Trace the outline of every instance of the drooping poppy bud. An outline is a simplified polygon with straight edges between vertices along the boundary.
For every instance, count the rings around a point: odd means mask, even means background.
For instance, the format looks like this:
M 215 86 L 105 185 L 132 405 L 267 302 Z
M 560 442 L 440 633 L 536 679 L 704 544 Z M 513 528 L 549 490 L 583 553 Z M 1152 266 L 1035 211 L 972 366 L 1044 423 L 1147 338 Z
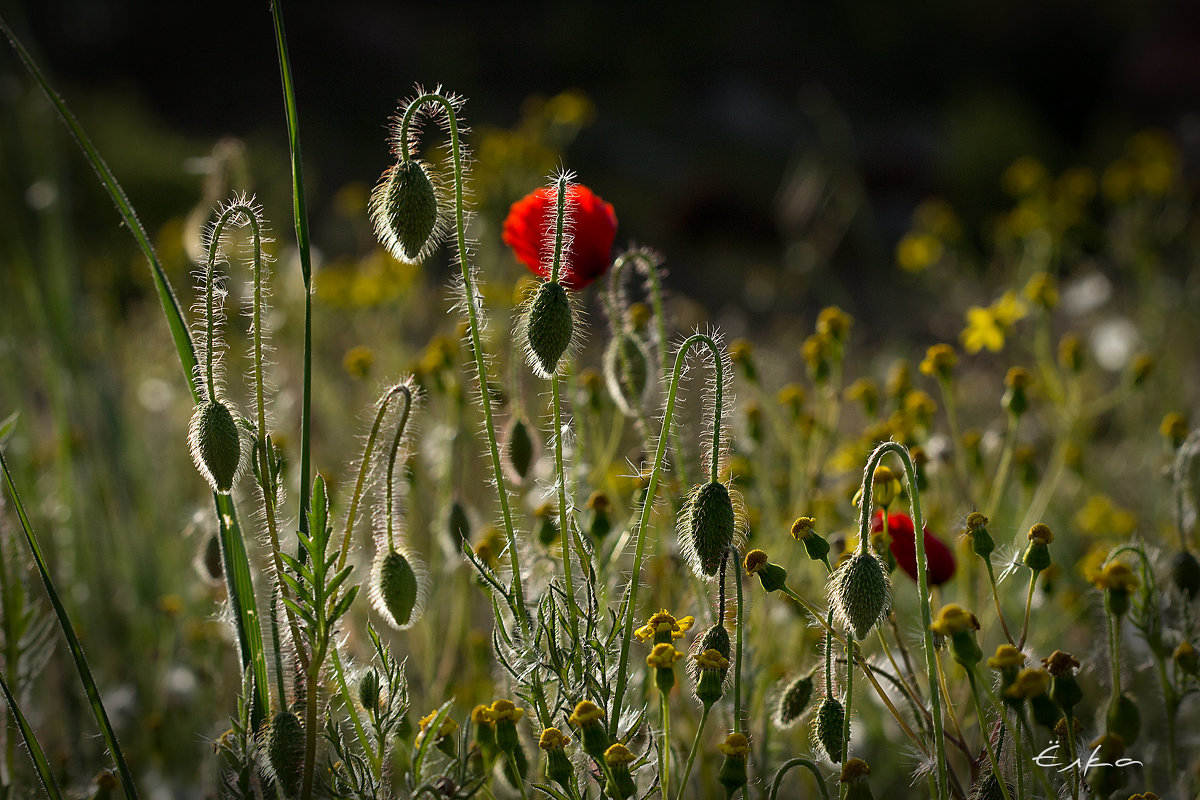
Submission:
M 241 473 L 243 465 L 243 450 L 240 433 L 234 415 L 227 404 L 221 400 L 201 402 L 196 408 L 190 423 L 188 441 L 193 459 L 201 474 L 215 491 L 223 493 L 229 492 Z

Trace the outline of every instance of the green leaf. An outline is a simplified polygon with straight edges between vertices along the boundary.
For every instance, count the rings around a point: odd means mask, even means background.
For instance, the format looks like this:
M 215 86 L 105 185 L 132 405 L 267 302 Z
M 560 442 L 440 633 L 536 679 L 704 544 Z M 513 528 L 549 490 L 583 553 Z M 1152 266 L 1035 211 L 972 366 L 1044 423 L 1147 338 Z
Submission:
M 66 639 L 80 679 L 97 722 L 103 739 L 114 759 L 124 791 L 130 800 L 137 800 L 137 792 L 122 751 L 105 709 L 98 689 L 71 621 L 54 585 L 49 569 L 23 505 L 2 451 L 0 451 L 0 463 L 13 505 L 18 517 L 45 588 Z
M 6 704 L 16 721 L 27 749 L 37 771 L 45 792 L 51 800 L 61 800 L 61 795 L 50 766 L 32 728 L 27 721 L 19 705 L 10 690 L 7 682 L 0 672 L 0 688 L 3 692 Z
M 0 422 L 0 444 L 3 444 L 7 438 L 14 429 L 19 416 L 19 411 L 15 411 Z

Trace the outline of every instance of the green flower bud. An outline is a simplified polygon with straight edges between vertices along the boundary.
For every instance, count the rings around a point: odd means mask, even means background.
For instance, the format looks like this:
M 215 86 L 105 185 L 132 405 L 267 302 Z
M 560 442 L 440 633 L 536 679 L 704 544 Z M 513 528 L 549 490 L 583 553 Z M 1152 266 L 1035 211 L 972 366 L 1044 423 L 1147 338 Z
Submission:
M 358 687 L 358 694 L 359 700 L 364 709 L 371 711 L 378 710 L 380 695 L 380 686 L 378 673 L 373 669 L 364 673 L 360 679 Z
M 243 462 L 243 451 L 240 432 L 232 412 L 225 402 L 218 400 L 202 402 L 196 408 L 189 427 L 189 447 L 197 469 L 214 490 L 221 493 L 228 493 L 241 474 Z
M 377 612 L 395 629 L 404 630 L 412 626 L 420 617 L 423 610 L 423 596 L 420 564 L 416 566 L 401 552 L 393 550 L 376 558 L 372 576 L 370 595 Z
M 832 697 L 825 697 L 819 705 L 816 711 L 812 732 L 814 749 L 819 747 L 830 761 L 837 763 L 841 762 L 843 728 L 845 717 L 844 707 L 840 701 Z
M 994 541 L 986 527 L 988 523 L 987 517 L 978 512 L 972 512 L 967 519 L 967 529 L 972 541 L 972 548 L 976 555 L 987 561 L 995 548 Z
M 290 711 L 280 711 L 273 717 L 266 731 L 265 754 L 272 778 L 284 796 L 289 798 L 298 796 L 303 772 L 305 749 L 305 730 L 296 714 Z
M 747 737 L 740 733 L 730 733 L 719 747 L 724 759 L 718 774 L 718 779 L 725 789 L 727 798 L 731 798 L 738 790 L 746 786 L 748 782 L 747 769 L 747 759 L 750 749 Z
M 437 244 L 438 237 L 434 235 L 439 225 L 439 206 L 436 189 L 425 164 L 418 159 L 400 160 L 386 172 L 370 198 L 369 210 L 377 235 L 394 257 L 403 262 L 416 263 L 423 261 Z
M 846 761 L 839 781 L 846 786 L 845 800 L 874 800 L 874 796 L 871 791 L 867 777 L 870 773 L 870 768 L 863 760 L 856 758 L 851 758 Z
M 697 574 L 702 577 L 715 577 L 729 549 L 734 543 L 736 534 L 736 517 L 732 498 L 727 487 L 718 480 L 693 489 L 680 516 L 679 533 L 681 550 Z
M 651 358 L 642 342 L 636 337 L 618 332 L 609 342 L 603 355 L 603 369 L 609 393 L 618 407 L 627 417 L 636 417 L 646 401 L 648 391 L 652 383 L 650 376 Z
M 571 342 L 574 331 L 574 313 L 566 291 L 560 283 L 546 281 L 540 286 L 527 305 L 523 322 L 527 360 L 537 376 L 548 379 L 557 372 L 562 358 Z
M 506 453 L 508 465 L 514 476 L 522 482 L 528 475 L 534 459 L 535 451 L 535 445 L 527 422 L 518 417 L 513 419 L 507 433 Z
M 814 685 L 813 671 L 794 679 L 784 690 L 780 697 L 775 716 L 776 723 L 781 727 L 788 727 L 794 724 L 804 712 L 811 699 Z
M 830 579 L 830 602 L 838 617 L 853 631 L 859 640 L 865 639 L 885 612 L 890 602 L 890 584 L 884 565 L 877 556 L 871 554 L 855 553 L 834 572 Z

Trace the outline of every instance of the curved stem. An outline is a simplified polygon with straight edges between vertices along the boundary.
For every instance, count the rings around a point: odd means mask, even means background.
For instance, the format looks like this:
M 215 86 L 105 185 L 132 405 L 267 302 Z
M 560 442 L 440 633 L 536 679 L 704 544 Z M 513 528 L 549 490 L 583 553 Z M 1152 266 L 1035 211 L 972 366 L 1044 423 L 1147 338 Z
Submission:
M 936 661 L 931 629 L 932 619 L 928 578 L 928 568 L 923 535 L 915 535 L 917 574 L 917 586 L 921 611 L 921 621 L 927 669 L 930 679 L 929 701 L 932 718 L 937 777 L 936 786 L 939 800 L 945 800 L 948 790 L 948 767 L 946 758 L 940 692 L 933 677 L 936 673 Z M 874 470 L 885 455 L 892 452 L 902 461 L 906 473 L 910 496 L 910 510 L 915 532 L 924 531 L 924 524 L 915 469 L 907 449 L 896 442 L 885 442 L 877 447 L 868 460 L 864 475 L 862 501 L 860 505 L 860 535 L 869 539 L 869 512 Z
M 458 123 L 454 103 L 440 93 L 424 93 L 409 104 L 402 117 L 399 138 L 404 159 L 408 158 L 409 137 L 408 130 L 416 110 L 426 103 L 441 105 L 447 116 L 450 135 L 454 178 L 455 236 L 464 294 L 464 305 L 468 319 L 470 337 L 484 418 L 485 430 L 510 558 L 513 592 L 518 626 L 527 639 L 531 637 L 530 625 L 523 588 L 515 531 L 506 482 L 501 461 L 487 378 L 487 369 L 481 338 L 477 291 L 469 262 L 465 228 L 464 181 L 464 170 Z
M 798 766 L 803 766 L 812 773 L 817 786 L 824 800 L 831 800 L 824 779 L 815 763 L 808 759 L 796 757 L 785 762 L 776 773 L 767 800 L 776 800 L 782 780 L 788 771 Z
M 633 566 L 627 590 L 626 614 L 612 708 L 610 715 L 610 735 L 615 735 L 628 677 L 629 651 L 637 608 L 637 596 L 644 553 L 646 525 L 661 476 L 667 443 L 686 354 L 696 345 L 707 347 L 712 355 L 716 377 L 716 423 L 714 438 L 714 459 L 719 435 L 720 405 L 723 401 L 724 365 L 722 355 L 714 339 L 707 334 L 697 333 L 686 339 L 680 347 L 676 358 L 654 461 L 639 516 L 634 528 L 635 550 Z
M 404 437 L 412 406 L 412 392 L 405 387 L 403 393 L 406 401 L 388 453 L 385 495 L 386 536 L 389 553 L 395 551 L 394 526 L 394 472 L 400 445 Z
M 389 389 L 379 401 L 378 410 L 367 438 L 360 461 L 354 489 L 352 493 L 341 544 L 339 558 L 336 572 L 344 568 L 351 538 L 367 476 L 371 469 L 371 454 L 390 401 L 396 394 L 401 394 L 405 397 L 406 409 L 412 405 L 412 387 L 406 382 L 402 382 Z

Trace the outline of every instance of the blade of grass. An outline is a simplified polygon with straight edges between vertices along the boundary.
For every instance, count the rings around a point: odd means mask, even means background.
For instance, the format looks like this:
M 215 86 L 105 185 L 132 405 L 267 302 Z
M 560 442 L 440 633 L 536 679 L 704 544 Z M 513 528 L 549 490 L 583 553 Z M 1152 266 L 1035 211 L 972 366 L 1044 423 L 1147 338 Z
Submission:
M 128 800 L 135 800 L 138 796 L 135 786 L 91 672 L 73 626 L 55 588 L 47 565 L 17 490 L 4 455 L 0 450 L 0 464 L 14 509 L 17 514 L 43 583 L 66 639 L 90 705 L 100 728 L 102 736 L 114 760 L 124 790 Z
M 306 197 L 304 186 L 297 106 L 280 0 L 273 0 L 271 4 L 283 92 L 291 158 L 293 189 L 293 217 L 305 294 L 301 428 L 300 499 L 299 517 L 301 534 L 309 534 L 307 517 L 310 501 L 311 353 L 312 333 L 311 292 L 311 260 Z M 299 557 L 303 564 L 304 550 L 300 548 Z
M 14 696 L 11 692 L 2 672 L 0 672 L 0 688 L 3 692 L 8 707 L 18 725 L 30 756 L 34 764 L 47 796 L 53 800 L 61 800 L 61 795 L 48 762 L 32 728 L 28 723 Z
M 0 28 L 24 64 L 46 95 L 82 151 L 115 205 L 129 231 L 148 260 L 152 275 L 188 386 L 196 403 L 201 399 L 193 378 L 198 364 L 194 345 L 176 295 L 139 218 L 118 181 L 81 126 L 30 54 L 16 37 L 4 18 L 0 15 Z M 243 669 L 254 669 L 256 695 L 255 724 L 259 723 L 269 705 L 269 686 L 266 660 L 247 552 L 234 504 L 230 496 L 214 494 L 230 601 L 233 605 Z

